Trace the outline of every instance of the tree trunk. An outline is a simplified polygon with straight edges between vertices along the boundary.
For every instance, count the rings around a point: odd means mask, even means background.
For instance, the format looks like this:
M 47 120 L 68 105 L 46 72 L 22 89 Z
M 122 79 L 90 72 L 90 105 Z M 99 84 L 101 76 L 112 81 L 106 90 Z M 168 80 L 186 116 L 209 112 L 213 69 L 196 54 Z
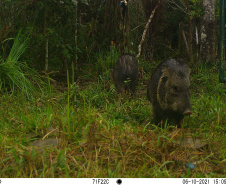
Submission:
M 45 72 L 49 71 L 48 70 L 49 64 L 49 59 L 48 61 L 49 57 L 49 52 L 48 47 L 49 49 L 49 43 L 47 35 L 47 9 L 45 9 L 44 18 L 44 35 L 46 38 L 45 53 Z
M 155 11 L 155 16 L 153 17 L 152 24 L 147 30 L 146 36 L 146 40 L 143 44 L 143 51 L 145 58 L 145 60 L 151 61 L 153 59 L 154 47 L 154 34 L 155 34 L 157 29 L 159 25 L 158 24 L 159 18 L 157 18 L 162 16 L 158 16 L 161 14 L 161 4 L 160 6 L 156 12 Z M 159 4 L 159 0 L 141 0 L 143 7 L 145 16 L 148 22 L 148 20 L 154 8 Z M 160 0 L 160 4 L 162 1 L 163 0 Z
M 216 7 L 216 1 L 218 0 L 203 0 L 203 6 L 205 13 L 203 16 L 201 26 L 201 40 L 200 52 L 201 60 L 207 64 L 211 64 L 211 65 L 215 64 L 215 51 L 216 35 L 215 37 L 216 19 L 215 15 Z
M 107 0 L 105 6 L 105 11 L 104 20 L 103 29 L 106 35 L 115 43 L 120 46 L 121 51 L 123 51 L 123 48 L 122 35 L 120 34 L 115 34 L 117 29 L 117 33 L 118 33 L 118 30 L 120 30 L 121 20 L 121 12 L 120 1 L 111 0 Z
M 49 64 L 49 59 L 48 61 L 49 56 L 49 52 L 48 47 L 49 49 L 49 45 L 48 42 L 49 44 L 48 39 L 47 37 L 46 41 L 45 54 L 45 72 L 49 71 L 48 70 Z
M 125 35 L 123 36 L 125 41 L 124 42 L 125 44 L 124 49 L 124 53 L 128 53 L 129 52 L 130 40 L 130 22 L 129 9 L 128 11 L 129 7 L 129 1 L 127 0 L 128 5 L 126 11 L 124 23 L 125 23 L 124 28 L 125 29 L 124 32 Z
M 78 34 L 78 5 L 77 0 L 74 5 L 75 5 L 75 9 L 74 24 L 75 30 L 74 30 L 75 50 L 75 57 L 73 62 L 72 63 L 72 84 L 74 83 L 75 79 L 75 74 L 77 79 L 78 75 L 78 51 L 77 53 L 78 49 L 78 42 L 77 40 L 78 36 L 77 38 Z
M 188 21 L 189 29 L 189 51 L 190 65 L 194 64 L 193 63 L 193 54 L 192 39 L 192 23 L 190 13 L 190 9 L 189 0 L 186 0 L 187 12 Z

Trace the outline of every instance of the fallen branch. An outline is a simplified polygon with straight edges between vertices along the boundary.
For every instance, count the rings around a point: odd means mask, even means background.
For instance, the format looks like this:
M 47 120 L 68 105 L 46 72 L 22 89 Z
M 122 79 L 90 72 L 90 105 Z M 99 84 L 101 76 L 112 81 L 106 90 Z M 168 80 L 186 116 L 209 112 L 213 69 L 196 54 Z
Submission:
M 186 50 L 188 57 L 190 56 L 190 53 L 187 41 L 186 36 L 184 30 L 182 30 L 182 34 L 183 38 L 185 44 Z
M 143 33 L 142 38 L 138 47 L 138 53 L 136 57 L 136 58 L 140 58 L 139 57 L 141 53 L 141 51 L 142 45 L 146 36 L 147 30 L 149 26 L 149 24 L 150 24 L 155 13 L 157 8 L 158 8 L 160 4 L 160 0 L 159 2 L 154 9 L 153 9 L 151 14 L 146 25 Z

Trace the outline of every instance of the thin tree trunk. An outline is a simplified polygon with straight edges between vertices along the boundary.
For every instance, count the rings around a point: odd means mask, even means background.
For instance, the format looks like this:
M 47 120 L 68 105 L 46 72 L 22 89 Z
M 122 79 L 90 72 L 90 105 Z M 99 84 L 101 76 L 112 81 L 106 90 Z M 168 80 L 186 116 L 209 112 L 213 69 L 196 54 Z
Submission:
M 126 41 L 127 45 L 126 52 L 128 52 L 130 44 L 130 23 L 129 8 L 129 4 L 127 7 L 126 17 L 125 15 L 126 19 L 126 28 L 125 26 L 126 32 Z M 128 3 L 128 0 L 127 1 Z
M 45 54 L 45 72 L 49 71 L 48 70 L 48 60 L 49 56 L 48 47 L 48 37 L 46 40 Z
M 73 63 L 72 66 L 74 69 L 72 69 L 72 73 L 74 74 L 75 71 L 75 75 L 73 75 L 72 76 L 72 83 L 74 83 L 75 77 L 76 74 L 77 76 L 78 62 L 77 64 L 78 55 L 77 51 L 78 47 L 77 39 L 78 29 L 78 25 L 77 27 L 78 22 L 77 15 L 78 17 L 78 12 L 77 14 L 78 8 L 77 6 L 78 4 L 76 0 L 75 7 L 75 26 L 74 24 L 75 28 L 75 33 L 74 37 L 75 41 L 75 58 Z
M 196 41 L 197 55 L 197 59 L 196 59 L 198 62 L 199 58 L 199 38 L 198 29 L 196 25 L 195 29 Z
M 184 44 L 183 43 L 184 39 L 182 34 L 183 28 L 183 24 L 181 21 L 179 24 L 179 33 L 178 37 L 179 35 L 178 41 L 179 39 L 178 46 L 178 51 L 180 55 L 184 55 Z
M 0 4 L 0 11 L 1 9 L 0 14 L 0 22 L 1 26 L 0 33 L 0 43 L 2 43 L 1 48 L 3 51 L 3 57 L 4 61 L 6 58 L 6 54 L 4 50 L 5 50 L 5 48 L 4 43 L 1 42 L 5 39 L 7 31 L 6 30 L 6 25 L 5 18 L 6 20 L 5 10 L 5 6 L 4 2 L 1 1 Z
M 49 42 L 48 44 L 47 31 L 46 32 L 47 27 L 47 11 L 45 8 L 44 17 L 44 35 L 46 38 L 45 53 L 45 72 L 49 71 L 48 70 L 48 61 L 49 55 L 48 46 Z
M 193 62 L 193 54 L 192 39 L 192 23 L 190 15 L 190 11 L 189 0 L 186 0 L 187 12 L 188 21 L 189 27 L 189 53 L 190 63 L 192 66 Z
M 121 5 L 121 13 L 122 27 L 123 49 L 123 53 L 128 53 L 129 41 L 130 25 L 129 15 L 128 6 L 128 0 L 125 0 L 120 2 L 124 5 Z
M 215 51 L 216 45 L 215 47 L 216 39 L 216 35 L 215 37 L 216 31 L 216 20 L 215 16 L 216 8 L 216 4 L 217 0 L 203 0 L 203 6 L 205 13 L 203 16 L 201 24 L 201 28 L 200 53 L 201 60 L 207 64 L 215 65 Z

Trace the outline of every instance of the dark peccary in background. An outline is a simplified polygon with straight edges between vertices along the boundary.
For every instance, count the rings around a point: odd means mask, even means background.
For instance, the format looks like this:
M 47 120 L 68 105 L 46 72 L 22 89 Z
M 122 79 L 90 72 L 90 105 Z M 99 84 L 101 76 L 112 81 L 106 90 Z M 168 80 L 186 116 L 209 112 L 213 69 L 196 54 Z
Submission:
M 183 119 L 185 115 L 191 115 L 191 108 L 189 90 L 190 82 L 189 77 L 190 79 L 190 70 L 188 65 L 181 59 L 178 60 L 174 59 L 169 59 L 159 64 L 152 76 L 148 84 L 147 91 L 147 96 L 152 105 L 154 121 L 157 125 L 161 120 L 167 120 L 171 122 L 174 120 L 179 129 Z
M 117 62 L 113 70 L 113 80 L 118 93 L 122 93 L 125 91 L 129 92 L 133 94 L 135 93 L 135 90 L 137 85 L 138 71 L 138 67 L 136 58 L 134 56 L 127 54 L 123 55 L 117 60 Z

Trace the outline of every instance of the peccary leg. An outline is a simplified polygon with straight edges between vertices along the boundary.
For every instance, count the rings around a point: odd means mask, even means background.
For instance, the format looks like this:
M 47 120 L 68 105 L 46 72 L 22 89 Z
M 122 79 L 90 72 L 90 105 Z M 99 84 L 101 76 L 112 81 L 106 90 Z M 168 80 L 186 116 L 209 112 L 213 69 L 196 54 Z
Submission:
M 133 96 L 134 95 L 137 84 L 137 81 L 135 81 L 131 83 L 130 81 L 129 88 L 131 92 Z
M 125 91 L 125 87 L 124 83 L 116 83 L 115 85 L 118 92 L 119 93 L 123 93 Z
M 177 127 L 177 128 L 181 128 L 183 124 L 183 120 L 184 116 L 178 116 L 175 120 Z
M 157 109 L 159 108 L 154 108 L 152 105 L 153 116 L 154 122 L 157 126 L 158 122 L 159 124 L 162 118 L 161 114 L 160 113 L 161 110 Z

